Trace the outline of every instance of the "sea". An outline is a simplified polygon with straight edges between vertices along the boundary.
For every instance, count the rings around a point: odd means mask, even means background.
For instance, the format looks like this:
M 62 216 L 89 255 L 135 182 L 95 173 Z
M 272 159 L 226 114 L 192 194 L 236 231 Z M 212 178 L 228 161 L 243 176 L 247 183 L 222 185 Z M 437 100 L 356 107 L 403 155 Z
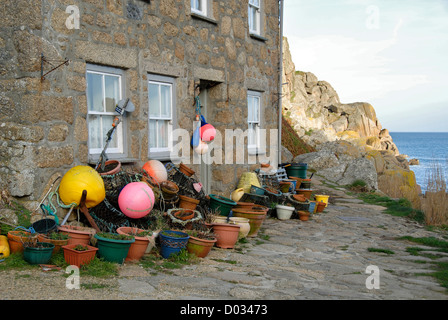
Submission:
M 410 166 L 410 169 L 415 173 L 417 184 L 419 184 L 423 193 L 426 191 L 427 181 L 427 175 L 431 167 L 436 163 L 438 163 L 442 169 L 445 179 L 448 180 L 448 132 L 390 132 L 393 141 L 397 147 L 400 154 L 407 155 L 409 160 L 414 158 L 419 160 L 419 165 Z

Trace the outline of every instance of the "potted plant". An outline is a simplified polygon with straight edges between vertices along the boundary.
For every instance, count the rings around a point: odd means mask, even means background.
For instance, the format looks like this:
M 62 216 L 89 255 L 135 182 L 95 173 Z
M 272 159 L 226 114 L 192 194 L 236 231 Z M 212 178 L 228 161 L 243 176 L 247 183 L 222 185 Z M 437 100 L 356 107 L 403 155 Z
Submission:
M 178 204 L 179 208 L 195 210 L 197 206 L 200 202 L 201 201 L 184 195 L 179 195 L 179 202 Z
M 215 216 L 213 220 L 213 222 L 218 223 L 232 223 L 240 225 L 238 240 L 247 237 L 250 231 L 250 226 L 249 219 L 241 217 L 232 217 L 228 218 L 229 222 L 227 222 L 227 217 L 221 216 Z
M 141 259 L 147 250 L 150 243 L 154 244 L 154 235 L 152 231 L 150 231 L 133 227 L 120 227 L 116 230 L 118 234 L 122 234 L 134 236 L 135 242 L 131 244 L 127 255 L 125 261 L 136 261 Z
M 135 242 L 134 236 L 123 234 L 101 232 L 94 235 L 97 240 L 98 253 L 100 257 L 107 261 L 114 262 L 122 264 L 125 260 L 128 254 L 131 244 Z
M 189 236 L 188 234 L 180 231 L 170 230 L 164 230 L 159 233 L 160 241 L 160 251 L 163 258 L 169 258 L 170 254 L 175 254 L 182 250 L 182 249 L 186 248 L 188 242 Z
M 95 257 L 98 248 L 89 245 L 75 244 L 72 244 L 63 246 L 62 247 L 64 254 L 64 258 L 67 263 L 71 265 L 75 265 L 78 267 L 89 264 Z
M 7 233 L 7 236 L 10 248 L 10 253 L 23 252 L 24 250 L 23 244 L 30 241 L 33 241 L 34 238 L 36 238 L 36 234 L 32 234 L 31 232 L 19 230 L 12 230 Z
M 121 169 L 121 162 L 117 160 L 109 160 L 105 162 L 105 165 L 104 170 L 101 170 L 101 166 L 97 168 L 98 173 L 102 176 L 107 175 L 112 175 L 118 173 Z
M 186 232 L 189 236 L 187 246 L 187 251 L 201 258 L 205 258 L 209 253 L 214 245 L 217 241 L 216 236 L 209 231 L 204 231 L 190 230 Z
M 31 264 L 45 264 L 49 262 L 51 258 L 53 252 L 54 246 L 52 243 L 40 242 L 37 241 L 37 237 L 34 237 L 32 241 L 27 241 L 23 243 L 24 250 L 23 255 L 24 260 Z
M 277 204 L 276 206 L 277 218 L 280 220 L 286 220 L 290 219 L 295 209 L 294 207 L 290 206 L 283 205 Z
M 58 226 L 58 231 L 63 234 L 67 234 L 69 236 L 69 240 L 67 244 L 79 244 L 88 245 L 90 242 L 91 237 L 96 233 L 96 230 L 92 228 L 86 227 L 77 226 L 65 225 L 61 225 L 63 226 Z
M 54 246 L 53 254 L 55 254 L 59 252 L 62 246 L 67 245 L 69 240 L 69 235 L 67 234 L 62 233 L 58 232 L 52 232 L 48 234 L 41 234 L 37 235 L 39 242 L 45 242 L 54 244 L 55 248 Z

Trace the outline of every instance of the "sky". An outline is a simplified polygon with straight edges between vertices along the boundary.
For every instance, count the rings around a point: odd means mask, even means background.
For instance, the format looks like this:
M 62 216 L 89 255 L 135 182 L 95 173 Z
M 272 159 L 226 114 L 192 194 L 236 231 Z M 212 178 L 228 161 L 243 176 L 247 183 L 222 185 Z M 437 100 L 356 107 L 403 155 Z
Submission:
M 319 79 L 329 82 L 337 92 L 342 103 L 367 102 L 372 105 L 382 126 L 392 132 L 448 132 L 448 0 L 284 0 L 283 30 L 284 36 L 288 38 L 291 54 L 296 70 L 314 73 Z

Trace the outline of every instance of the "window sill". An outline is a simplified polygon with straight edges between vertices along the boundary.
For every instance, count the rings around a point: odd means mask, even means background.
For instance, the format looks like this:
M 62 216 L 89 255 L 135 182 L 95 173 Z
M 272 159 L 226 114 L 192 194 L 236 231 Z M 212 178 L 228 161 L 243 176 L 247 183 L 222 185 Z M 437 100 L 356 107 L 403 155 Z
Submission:
M 109 160 L 116 160 L 121 162 L 122 163 L 134 163 L 139 161 L 139 159 L 131 158 L 125 158 L 113 157 L 109 157 L 108 161 Z M 96 157 L 96 159 L 93 155 L 88 161 L 88 164 L 91 164 L 96 165 L 99 159 L 99 157 Z
M 192 12 L 190 14 L 192 18 L 198 19 L 201 20 L 217 25 L 219 23 L 214 19 L 209 17 L 198 13 Z
M 254 33 L 250 33 L 250 37 L 257 40 L 265 42 L 268 40 L 267 38 L 263 37 L 260 35 Z

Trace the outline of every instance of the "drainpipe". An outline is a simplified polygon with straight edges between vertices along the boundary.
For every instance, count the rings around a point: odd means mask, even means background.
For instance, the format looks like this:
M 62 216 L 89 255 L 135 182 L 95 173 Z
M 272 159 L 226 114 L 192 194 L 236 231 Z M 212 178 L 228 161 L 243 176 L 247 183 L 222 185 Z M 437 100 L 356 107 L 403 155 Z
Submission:
M 280 46 L 280 50 L 279 73 L 279 81 L 278 85 L 279 89 L 278 98 L 278 164 L 282 163 L 281 162 L 281 156 L 282 150 L 281 146 L 282 132 L 282 84 L 283 62 L 283 8 L 284 2 L 283 0 L 279 0 L 280 4 L 279 9 L 279 14 L 280 36 L 279 44 Z

